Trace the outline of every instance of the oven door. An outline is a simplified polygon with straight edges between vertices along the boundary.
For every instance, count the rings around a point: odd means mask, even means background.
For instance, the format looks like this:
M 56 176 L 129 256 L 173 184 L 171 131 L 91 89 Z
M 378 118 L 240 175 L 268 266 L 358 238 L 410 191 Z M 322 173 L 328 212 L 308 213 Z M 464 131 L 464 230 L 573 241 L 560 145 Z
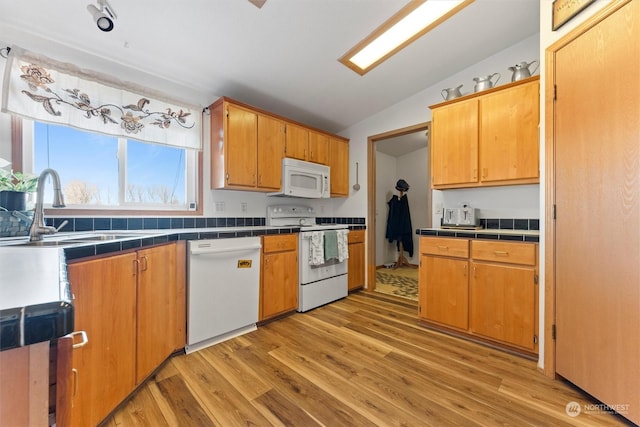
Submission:
M 310 248 L 310 241 L 312 232 L 300 232 L 299 270 L 299 276 L 300 284 L 303 285 L 315 282 L 332 277 L 347 274 L 347 261 L 340 262 L 336 259 L 329 260 L 320 265 L 311 265 L 309 260 Z

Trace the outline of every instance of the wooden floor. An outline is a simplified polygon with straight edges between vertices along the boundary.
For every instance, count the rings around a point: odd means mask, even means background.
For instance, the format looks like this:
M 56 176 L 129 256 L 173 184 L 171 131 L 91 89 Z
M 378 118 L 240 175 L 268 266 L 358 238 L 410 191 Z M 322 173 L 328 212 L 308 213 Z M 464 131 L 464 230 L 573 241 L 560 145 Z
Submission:
M 563 382 L 550 380 L 537 372 L 535 362 L 424 329 L 416 323 L 417 303 L 376 293 L 359 292 L 341 301 L 302 314 L 298 313 L 260 327 L 256 331 L 191 354 L 174 357 L 117 412 L 105 421 L 104 426 L 330 426 L 495 426 L 500 425 L 523 426 L 602 426 L 625 425 L 621 418 L 608 414 L 581 413 L 574 418 L 568 416 L 565 409 L 569 402 L 578 402 L 582 407 L 593 402 Z

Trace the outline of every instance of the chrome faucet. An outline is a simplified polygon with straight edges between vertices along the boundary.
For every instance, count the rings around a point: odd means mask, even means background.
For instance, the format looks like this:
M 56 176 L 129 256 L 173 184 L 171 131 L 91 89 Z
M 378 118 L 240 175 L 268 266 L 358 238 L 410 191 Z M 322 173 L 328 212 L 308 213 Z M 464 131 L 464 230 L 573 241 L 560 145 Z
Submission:
M 52 207 L 57 208 L 65 207 L 64 199 L 61 189 L 60 179 L 58 173 L 52 169 L 48 168 L 43 170 L 38 179 L 37 184 L 37 194 L 34 212 L 34 217 L 30 229 L 30 241 L 41 241 L 44 234 L 55 234 L 66 222 L 66 221 L 57 229 L 54 227 L 46 226 L 44 222 L 44 208 L 43 204 L 44 194 L 44 186 L 47 175 L 50 175 L 53 181 L 53 189 L 54 191 Z

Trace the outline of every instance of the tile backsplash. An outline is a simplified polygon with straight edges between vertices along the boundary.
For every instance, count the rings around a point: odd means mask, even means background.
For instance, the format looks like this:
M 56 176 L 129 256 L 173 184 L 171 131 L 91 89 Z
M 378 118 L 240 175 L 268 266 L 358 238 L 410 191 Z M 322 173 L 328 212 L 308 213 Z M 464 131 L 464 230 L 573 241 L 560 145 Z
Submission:
M 266 218 L 262 217 L 177 217 L 170 218 L 164 217 L 129 217 L 95 217 L 91 218 L 85 217 L 50 217 L 46 219 L 48 225 L 59 227 L 66 219 L 68 223 L 60 231 L 68 232 L 77 231 L 122 230 L 142 230 L 208 228 L 231 227 L 266 226 Z M 365 225 L 365 217 L 345 217 L 325 218 L 317 218 L 317 223 L 333 223 L 353 225 Z

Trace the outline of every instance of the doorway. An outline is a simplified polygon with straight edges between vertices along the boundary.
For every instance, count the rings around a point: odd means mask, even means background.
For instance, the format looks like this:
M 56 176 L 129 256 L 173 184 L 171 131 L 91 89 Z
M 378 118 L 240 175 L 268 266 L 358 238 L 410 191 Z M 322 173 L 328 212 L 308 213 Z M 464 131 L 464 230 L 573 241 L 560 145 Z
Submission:
M 429 161 L 428 138 L 430 127 L 430 121 L 390 131 L 368 137 L 368 209 L 367 246 L 367 290 L 372 291 L 376 290 L 376 271 L 386 263 L 390 263 L 396 259 L 395 244 L 388 243 L 385 238 L 386 223 L 388 214 L 386 203 L 393 194 L 396 179 L 402 178 L 406 172 L 411 177 L 416 176 L 415 170 L 410 175 L 408 170 L 398 171 L 394 174 L 388 174 L 384 182 L 378 183 L 378 161 L 386 161 L 383 156 L 378 154 L 378 143 L 384 151 L 384 157 L 401 157 L 418 150 L 423 149 L 424 156 L 420 155 L 419 165 L 413 169 L 421 168 L 422 173 L 428 170 Z M 428 209 L 419 209 L 425 212 L 411 211 L 412 229 L 427 227 L 431 227 L 431 215 L 429 207 L 431 206 L 431 189 L 428 171 L 425 178 L 412 182 L 408 180 L 411 187 L 406 196 L 416 194 L 416 200 Z M 417 262 L 417 250 L 414 250 L 409 262 Z M 417 248 L 417 241 L 414 234 L 414 248 Z

